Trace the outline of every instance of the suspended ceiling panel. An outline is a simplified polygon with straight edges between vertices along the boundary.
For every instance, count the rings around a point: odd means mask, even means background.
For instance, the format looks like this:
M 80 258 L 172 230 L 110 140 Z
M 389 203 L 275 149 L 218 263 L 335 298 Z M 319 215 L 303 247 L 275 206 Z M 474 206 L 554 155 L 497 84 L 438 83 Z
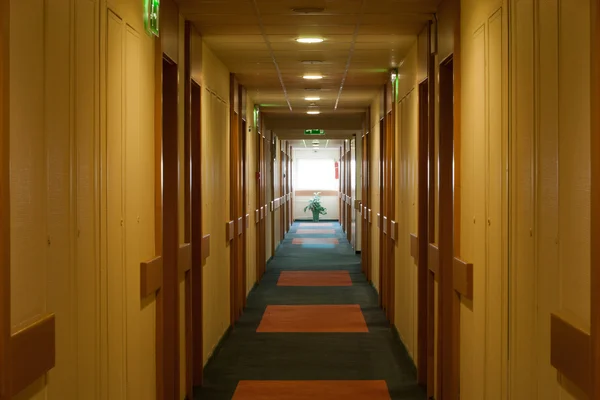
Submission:
M 305 115 L 311 103 L 304 98 L 309 95 L 321 97 L 313 104 L 324 115 L 363 113 L 386 80 L 390 69 L 398 66 L 436 10 L 439 0 L 179 0 L 180 10 L 186 18 L 192 21 L 208 45 L 246 87 L 256 103 L 262 106 L 265 113 Z M 324 42 L 315 44 L 303 44 L 295 42 L 298 37 L 322 37 Z M 311 81 L 302 78 L 306 74 L 320 74 L 324 79 Z M 298 8 L 321 8 L 307 13 L 294 11 Z

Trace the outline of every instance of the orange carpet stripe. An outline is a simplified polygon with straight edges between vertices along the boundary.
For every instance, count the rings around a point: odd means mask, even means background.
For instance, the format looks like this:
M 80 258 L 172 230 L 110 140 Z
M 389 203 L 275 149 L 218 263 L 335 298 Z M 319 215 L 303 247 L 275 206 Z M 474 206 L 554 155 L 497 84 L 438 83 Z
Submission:
M 385 381 L 381 380 L 352 380 L 328 381 L 324 380 L 304 381 L 250 381 L 247 380 L 239 382 L 232 400 L 330 400 L 334 399 L 355 400 L 390 400 L 389 390 Z
M 352 281 L 348 271 L 283 271 L 280 275 L 277 285 L 281 286 L 352 286 Z
M 359 305 L 271 305 L 267 307 L 259 326 L 256 332 L 303 332 L 335 332 L 339 333 L 360 332 L 369 332 L 367 325 Z

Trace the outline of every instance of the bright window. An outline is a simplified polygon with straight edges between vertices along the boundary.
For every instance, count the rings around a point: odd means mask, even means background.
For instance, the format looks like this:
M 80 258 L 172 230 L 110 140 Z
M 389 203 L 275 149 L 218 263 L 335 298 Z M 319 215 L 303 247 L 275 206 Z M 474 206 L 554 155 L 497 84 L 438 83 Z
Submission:
M 335 177 L 335 162 L 331 159 L 297 159 L 297 176 L 295 180 L 295 190 L 313 190 L 317 191 L 332 190 L 339 190 L 339 182 Z

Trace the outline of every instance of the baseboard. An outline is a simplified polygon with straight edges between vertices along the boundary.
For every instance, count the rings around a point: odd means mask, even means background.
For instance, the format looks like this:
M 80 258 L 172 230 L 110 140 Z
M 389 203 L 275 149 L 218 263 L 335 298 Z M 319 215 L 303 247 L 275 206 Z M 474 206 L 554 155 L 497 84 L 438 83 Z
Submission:
M 392 333 L 394 337 L 399 343 L 403 348 L 411 362 L 411 369 L 415 377 L 416 375 L 417 377 L 418 370 L 413 358 L 411 357 L 406 348 L 406 346 L 402 340 L 398 330 L 396 326 L 391 324 L 390 325 L 392 329 Z
M 210 363 L 211 363 L 221 350 L 224 343 L 230 335 L 233 329 L 233 325 L 230 324 L 226 331 L 224 333 L 219 340 L 217 344 L 214 348 L 203 368 Z

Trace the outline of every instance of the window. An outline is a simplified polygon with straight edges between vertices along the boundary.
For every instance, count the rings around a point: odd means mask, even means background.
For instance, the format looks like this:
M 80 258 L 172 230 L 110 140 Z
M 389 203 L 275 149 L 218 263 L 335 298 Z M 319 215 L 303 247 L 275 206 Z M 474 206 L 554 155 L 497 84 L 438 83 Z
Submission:
M 335 177 L 335 161 L 332 159 L 297 159 L 297 178 L 295 184 L 295 190 L 312 190 L 316 191 L 335 190 L 339 190 L 339 182 Z

